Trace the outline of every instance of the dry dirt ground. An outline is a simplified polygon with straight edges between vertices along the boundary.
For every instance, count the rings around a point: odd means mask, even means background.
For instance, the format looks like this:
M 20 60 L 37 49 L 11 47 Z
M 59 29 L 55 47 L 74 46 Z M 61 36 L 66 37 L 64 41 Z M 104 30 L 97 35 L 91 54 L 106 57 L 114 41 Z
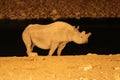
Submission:
M 91 54 L 87 55 L 71 56 L 47 56 L 29 57 L 0 57 L 0 80 L 120 80 L 120 54 L 114 55 L 102 55 Z

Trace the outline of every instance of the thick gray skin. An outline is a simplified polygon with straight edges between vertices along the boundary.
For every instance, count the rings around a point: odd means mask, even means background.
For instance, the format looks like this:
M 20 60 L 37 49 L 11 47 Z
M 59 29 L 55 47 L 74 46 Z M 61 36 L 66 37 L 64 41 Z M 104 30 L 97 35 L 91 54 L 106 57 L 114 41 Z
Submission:
M 32 24 L 31 24 L 27 26 L 27 27 L 23 32 L 22 37 L 26 47 L 27 51 L 27 55 L 30 56 L 37 56 L 37 53 L 33 52 L 31 51 L 33 51 L 33 47 L 36 46 L 42 49 L 50 49 L 49 54 L 47 55 L 51 56 L 58 47 L 57 54 L 58 56 L 61 55 L 62 50 L 63 50 L 67 43 L 72 41 L 78 44 L 83 44 L 88 42 L 88 39 L 91 34 L 91 33 L 86 34 L 85 31 L 79 32 L 78 29 L 67 23 L 59 21 L 56 22 L 46 25 Z

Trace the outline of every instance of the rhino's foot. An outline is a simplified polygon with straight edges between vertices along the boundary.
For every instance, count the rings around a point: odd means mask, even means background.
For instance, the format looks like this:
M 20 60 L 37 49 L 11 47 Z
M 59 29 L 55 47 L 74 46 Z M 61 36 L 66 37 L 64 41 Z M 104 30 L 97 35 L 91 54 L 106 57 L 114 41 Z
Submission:
M 36 52 L 32 52 L 31 53 L 30 52 L 28 56 L 30 57 L 33 56 L 38 56 L 38 53 Z
M 62 54 L 57 54 L 57 56 L 60 56 Z
M 49 54 L 48 54 L 48 56 L 53 56 Z

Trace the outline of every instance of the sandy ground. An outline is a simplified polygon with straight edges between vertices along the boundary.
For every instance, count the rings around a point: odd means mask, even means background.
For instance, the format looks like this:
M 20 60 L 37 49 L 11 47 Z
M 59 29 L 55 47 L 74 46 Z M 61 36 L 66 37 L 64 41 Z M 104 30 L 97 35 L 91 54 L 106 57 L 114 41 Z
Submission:
M 120 80 L 120 55 L 100 55 L 90 54 L 88 55 L 70 56 L 47 56 L 29 57 L 0 57 L 0 80 Z

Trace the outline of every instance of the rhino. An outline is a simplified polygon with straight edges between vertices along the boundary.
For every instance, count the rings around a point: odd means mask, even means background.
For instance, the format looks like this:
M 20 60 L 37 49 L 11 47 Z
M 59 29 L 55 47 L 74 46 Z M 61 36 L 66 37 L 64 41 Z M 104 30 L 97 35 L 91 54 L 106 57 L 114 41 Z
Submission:
M 38 56 L 37 52 L 31 52 L 33 51 L 33 47 L 36 46 L 39 48 L 44 49 L 50 49 L 48 55 L 48 56 L 52 56 L 55 50 L 57 49 L 57 55 L 60 56 L 62 51 L 66 45 L 67 43 L 72 41 L 78 44 L 83 44 L 88 42 L 88 38 L 90 37 L 91 33 L 92 32 L 86 33 L 85 31 L 79 32 L 79 27 L 75 28 L 75 26 L 73 26 L 65 22 L 59 21 L 57 21 L 46 25 L 36 24 L 29 24 L 25 29 L 22 34 L 22 38 L 27 50 L 26 52 L 28 56 Z

